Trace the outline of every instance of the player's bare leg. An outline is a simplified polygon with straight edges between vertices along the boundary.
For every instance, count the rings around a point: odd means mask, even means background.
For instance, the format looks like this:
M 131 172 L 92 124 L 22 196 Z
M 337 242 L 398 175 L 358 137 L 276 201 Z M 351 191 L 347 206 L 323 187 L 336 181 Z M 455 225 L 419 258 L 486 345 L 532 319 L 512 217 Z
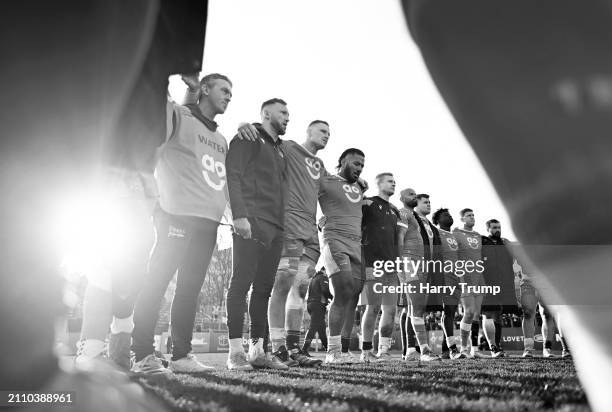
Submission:
M 377 359 L 373 352 L 372 341 L 373 334 L 374 334 L 376 319 L 381 308 L 381 305 L 367 305 L 361 320 L 361 333 L 363 338 L 362 351 L 360 360 L 365 363 L 375 362 Z M 382 317 L 381 322 L 382 324 Z
M 331 292 L 333 295 L 333 299 L 330 305 L 328 320 L 329 329 L 328 350 L 325 363 L 345 363 L 341 356 L 342 352 L 341 336 L 345 323 L 346 314 L 351 312 L 350 308 L 354 297 L 353 288 L 353 279 L 351 271 L 339 271 L 330 275 Z M 352 327 L 352 316 L 350 320 Z M 352 312 L 354 316 L 354 307 Z
M 543 349 L 543 358 L 553 358 L 556 356 L 552 352 L 552 343 L 555 338 L 554 327 L 555 329 L 555 321 L 549 309 L 548 311 L 545 306 L 540 303 L 539 306 L 539 311 L 542 321 L 541 332 L 544 340 Z
M 376 356 L 379 361 L 386 361 L 391 360 L 391 355 L 389 352 L 391 345 L 391 339 L 394 328 L 396 309 L 396 305 L 388 305 L 384 304 L 380 306 L 382 311 L 379 322 L 379 331 L 378 352 Z
M 285 321 L 285 307 L 288 295 L 297 275 L 299 263 L 299 257 L 282 257 L 277 272 L 268 307 L 268 313 L 270 334 L 270 338 L 273 353 L 277 354 L 280 360 L 286 363 L 289 359 L 288 353 L 285 344 L 286 338 Z M 294 364 L 289 366 L 296 366 Z
M 535 325 L 535 314 L 537 303 L 537 296 L 533 293 L 522 293 L 526 290 L 522 287 L 521 292 L 521 305 L 523 314 L 522 325 L 524 340 L 524 352 L 522 356 L 525 358 L 531 358 L 533 357 Z

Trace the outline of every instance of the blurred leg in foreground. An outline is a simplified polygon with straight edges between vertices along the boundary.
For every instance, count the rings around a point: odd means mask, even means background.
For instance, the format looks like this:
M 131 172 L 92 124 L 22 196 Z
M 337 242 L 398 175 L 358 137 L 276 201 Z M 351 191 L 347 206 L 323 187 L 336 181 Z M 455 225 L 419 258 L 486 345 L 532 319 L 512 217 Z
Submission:
M 612 226 L 608 206 L 612 200 L 612 147 L 609 136 L 612 126 L 612 19 L 610 3 L 602 0 L 586 2 L 546 0 L 535 3 L 528 0 L 452 2 L 437 0 L 403 0 L 403 6 L 410 31 L 440 92 L 488 174 L 510 215 L 514 230 L 529 256 L 543 275 L 534 280 L 547 304 L 561 306 L 566 336 L 572 349 L 579 376 L 594 410 L 610 410 L 612 394 L 608 387 L 612 377 L 612 347 L 607 344 L 612 336 L 612 307 L 609 297 L 612 256 L 610 249 Z M 587 197 L 588 205 L 578 211 L 575 206 Z

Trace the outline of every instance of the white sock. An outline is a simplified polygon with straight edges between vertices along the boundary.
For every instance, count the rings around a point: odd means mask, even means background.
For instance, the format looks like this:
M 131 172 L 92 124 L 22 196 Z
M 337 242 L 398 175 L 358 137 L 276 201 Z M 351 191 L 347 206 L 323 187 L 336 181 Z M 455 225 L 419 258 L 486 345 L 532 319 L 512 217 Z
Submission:
M 524 348 L 525 350 L 530 349 L 528 350 L 533 350 L 534 346 L 534 339 L 532 338 L 524 338 Z
M 388 351 L 391 345 L 391 337 L 379 337 L 378 350 L 379 354 L 380 353 Z
M 341 350 L 341 337 L 342 336 L 339 335 L 335 336 L 330 336 L 328 339 L 328 352 L 332 352 L 336 350 Z
M 479 351 L 478 346 L 471 346 L 471 353 L 473 354 Z
M 272 351 L 274 352 L 278 350 L 281 346 L 285 345 L 286 333 L 284 328 L 271 328 L 269 329 L 270 335 L 270 340 L 272 344 Z
M 257 338 L 257 339 L 254 344 L 253 341 L 253 339 L 250 339 L 249 344 L 249 346 L 250 350 L 255 349 L 255 350 L 263 352 L 264 351 L 263 346 L 263 338 Z
M 129 333 L 131 334 L 134 328 L 133 315 L 126 318 L 121 318 L 113 317 L 111 325 L 111 334 L 124 333 Z
M 242 338 L 232 338 L 234 339 L 229 339 L 229 345 L 230 353 L 235 353 L 244 352 L 244 350 L 242 342 L 243 342 Z
M 406 355 L 411 355 L 413 353 L 417 352 L 415 347 L 409 347 L 408 346 Z
M 88 357 L 93 358 L 103 353 L 105 348 L 105 342 L 100 340 L 94 339 L 87 339 L 81 342 L 82 348 L 80 352 L 84 356 Z

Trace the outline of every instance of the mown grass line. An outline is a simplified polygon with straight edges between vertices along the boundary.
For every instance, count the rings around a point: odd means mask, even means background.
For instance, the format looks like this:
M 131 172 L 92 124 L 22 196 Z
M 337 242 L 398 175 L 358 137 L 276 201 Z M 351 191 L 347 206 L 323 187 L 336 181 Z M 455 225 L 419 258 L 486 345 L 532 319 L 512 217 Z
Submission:
M 305 369 L 297 368 L 284 371 L 268 371 L 240 372 L 219 370 L 203 375 L 178 375 L 168 378 L 144 379 L 145 384 L 176 410 L 259 410 L 269 412 L 284 410 L 458 410 L 501 410 L 524 411 L 553 409 L 564 410 L 588 410 L 584 393 L 578 382 L 571 362 L 548 362 L 544 360 L 525 361 L 520 360 L 467 360 L 455 365 L 449 363 L 408 365 L 403 364 L 351 365 Z

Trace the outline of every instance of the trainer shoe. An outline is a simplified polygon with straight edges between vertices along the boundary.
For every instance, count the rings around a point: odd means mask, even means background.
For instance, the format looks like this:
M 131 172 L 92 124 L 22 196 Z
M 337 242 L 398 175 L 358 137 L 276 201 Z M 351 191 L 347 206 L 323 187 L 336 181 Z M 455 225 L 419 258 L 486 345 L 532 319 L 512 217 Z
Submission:
M 242 350 L 241 352 L 231 353 L 230 354 L 227 361 L 227 368 L 230 370 L 236 370 L 247 371 L 254 370 L 253 366 L 248 362 L 246 354 Z
M 533 349 L 529 348 L 526 348 L 523 353 L 522 356 L 524 358 L 532 358 L 534 357 L 532 353 Z
M 492 358 L 496 358 L 505 357 L 505 353 L 496 346 L 494 344 L 491 348 L 491 356 Z
M 254 366 L 260 368 L 274 369 L 283 370 L 289 369 L 289 367 L 284 363 L 276 356 L 274 354 L 266 353 L 263 358 L 263 362 L 261 364 L 253 365 Z
M 551 349 L 545 348 L 543 350 L 543 357 L 546 358 L 556 358 L 556 356 L 552 353 Z
M 179 373 L 194 373 L 209 372 L 215 369 L 214 367 L 208 366 L 198 361 L 197 357 L 192 353 L 186 354 L 186 356 L 175 361 L 170 362 L 169 368 L 172 372 Z
M 155 356 L 154 354 L 150 354 L 141 360 L 133 364 L 131 371 L 136 374 L 153 375 L 163 375 L 172 374 L 172 371 L 164 367 L 160 359 Z
M 376 355 L 377 360 L 376 361 L 380 363 L 388 362 L 392 362 L 393 361 L 393 357 L 392 356 L 387 350 L 380 352 Z
M 108 357 L 123 370 L 130 370 L 132 366 L 131 351 L 131 334 L 126 332 L 119 332 L 121 333 L 111 334 L 108 345 Z
M 371 350 L 363 350 L 361 353 L 359 360 L 360 363 L 365 363 L 367 364 L 372 362 L 376 362 L 378 359 L 375 355 Z
M 571 355 L 570 351 L 566 350 L 563 350 L 561 356 L 564 359 L 572 359 L 572 355 Z
M 442 360 L 440 356 L 429 351 L 429 352 L 422 353 L 420 356 L 420 361 L 425 362 L 437 361 L 441 361 Z
M 449 359 L 460 359 L 459 356 L 461 353 L 457 347 L 454 347 L 450 349 L 449 354 Z
M 472 359 L 473 357 L 469 349 L 465 348 L 460 351 L 456 350 L 451 353 L 452 360 L 453 359 Z
M 248 353 L 247 358 L 253 367 L 265 367 L 267 361 L 266 359 L 266 355 L 261 344 L 260 346 L 258 342 L 250 345 Z
M 350 351 L 346 352 L 343 352 L 343 355 L 347 361 L 346 363 L 352 364 L 359 363 L 360 363 L 359 358 L 354 354 Z
M 297 362 L 300 367 L 315 367 L 321 365 L 322 361 L 311 356 L 308 351 L 300 350 L 296 352 L 289 353 L 290 358 Z
M 294 367 L 299 366 L 299 362 L 298 362 L 292 358 L 284 345 L 280 347 L 277 351 L 273 352 L 273 355 L 277 357 L 278 359 L 289 367 Z
M 415 351 L 415 352 L 410 353 L 405 355 L 404 361 L 407 362 L 409 362 L 420 361 L 420 357 L 421 357 L 420 353 Z
M 440 354 L 441 359 L 451 359 L 450 352 L 451 351 L 443 351 L 441 355 Z
M 341 351 L 342 350 L 335 350 L 331 351 L 328 351 L 326 355 L 324 363 L 327 364 L 344 364 L 348 363 L 346 357 Z

